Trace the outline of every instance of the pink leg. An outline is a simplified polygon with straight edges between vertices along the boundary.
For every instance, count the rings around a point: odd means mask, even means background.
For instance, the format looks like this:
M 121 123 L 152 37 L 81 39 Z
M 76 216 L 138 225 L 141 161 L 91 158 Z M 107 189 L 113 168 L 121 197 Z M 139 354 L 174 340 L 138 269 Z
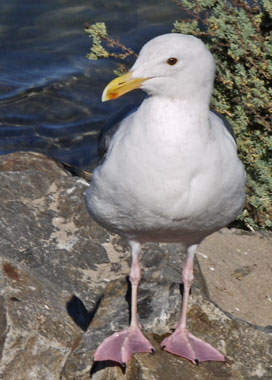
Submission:
M 224 356 L 210 345 L 191 334 L 187 328 L 186 318 L 190 289 L 194 279 L 193 272 L 193 263 L 194 255 L 198 247 L 197 245 L 193 245 L 188 248 L 188 255 L 185 266 L 183 270 L 183 276 L 184 288 L 182 308 L 181 316 L 178 324 L 173 334 L 163 340 L 160 346 L 167 351 L 186 358 L 190 360 L 195 364 L 202 361 L 223 361 L 225 360 Z
M 110 360 L 118 362 L 121 364 L 127 364 L 133 354 L 137 352 L 149 352 L 154 353 L 154 349 L 150 342 L 145 338 L 141 331 L 141 327 L 138 321 L 137 312 L 137 291 L 141 276 L 141 269 L 138 257 L 141 247 L 139 243 L 132 241 L 130 241 L 132 252 L 132 262 L 130 275 L 130 279 L 132 287 L 131 321 L 129 328 L 122 331 L 118 332 L 107 338 L 101 343 L 95 353 L 94 357 L 95 361 L 99 361 Z

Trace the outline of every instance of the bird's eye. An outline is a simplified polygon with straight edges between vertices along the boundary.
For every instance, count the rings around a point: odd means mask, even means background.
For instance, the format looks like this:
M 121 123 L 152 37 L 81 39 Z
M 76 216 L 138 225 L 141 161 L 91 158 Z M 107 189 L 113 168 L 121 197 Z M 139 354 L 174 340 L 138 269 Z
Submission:
M 174 65 L 177 63 L 178 59 L 176 58 L 172 57 L 168 59 L 167 62 L 168 64 L 173 66 Z

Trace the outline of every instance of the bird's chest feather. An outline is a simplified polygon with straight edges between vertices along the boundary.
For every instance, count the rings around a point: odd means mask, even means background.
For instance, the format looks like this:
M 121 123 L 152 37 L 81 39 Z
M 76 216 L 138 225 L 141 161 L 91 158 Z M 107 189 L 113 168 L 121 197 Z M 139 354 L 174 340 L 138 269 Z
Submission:
M 192 123 L 193 115 L 178 110 L 164 105 L 164 108 L 156 107 L 159 111 L 152 113 L 152 105 L 147 113 L 143 112 L 138 115 L 137 120 L 132 120 L 123 128 L 109 157 L 109 165 L 112 165 L 112 170 L 119 170 L 122 174 L 122 181 L 127 187 L 131 186 L 135 191 L 146 192 L 146 199 L 150 193 L 153 197 L 155 192 L 161 200 L 178 197 L 185 195 L 190 186 L 192 181 L 198 172 L 205 170 L 204 161 L 212 161 L 213 157 L 208 153 L 210 148 L 210 141 L 209 130 L 205 131 L 201 130 L 201 122 L 195 118 L 194 128 L 192 128 Z M 133 176 L 135 181 L 131 181 Z M 137 181 L 138 186 L 135 186 Z
M 232 200 L 232 192 L 237 190 L 235 182 L 239 173 L 232 172 L 237 160 L 235 151 L 226 145 L 220 146 L 207 125 L 202 128 L 201 120 L 194 119 L 194 114 L 174 112 L 169 108 L 164 112 L 147 115 L 141 120 L 141 112 L 138 116 L 137 122 L 128 118 L 116 134 L 104 163 L 96 170 L 93 182 L 89 190 L 89 199 L 91 212 L 98 218 L 100 223 L 110 226 L 114 229 L 114 225 L 118 226 L 118 230 L 149 229 L 164 227 L 168 230 L 197 229 L 197 223 L 202 224 L 204 217 L 206 225 L 213 224 L 218 214 L 218 209 L 230 208 L 228 203 Z
M 154 116 L 146 117 L 142 123 L 139 117 L 136 124 L 132 121 L 120 131 L 103 167 L 103 177 L 111 188 L 113 198 L 115 192 L 123 193 L 123 199 L 128 193 L 131 202 L 138 200 L 140 204 L 158 211 L 159 208 L 164 208 L 166 203 L 186 203 L 192 183 L 201 172 L 205 171 L 204 161 L 212 161 L 213 159 L 207 152 L 208 137 L 187 126 L 192 122 L 181 115 L 175 119 L 171 113 L 171 109 L 167 112 Z M 118 178 L 114 175 L 118 172 Z

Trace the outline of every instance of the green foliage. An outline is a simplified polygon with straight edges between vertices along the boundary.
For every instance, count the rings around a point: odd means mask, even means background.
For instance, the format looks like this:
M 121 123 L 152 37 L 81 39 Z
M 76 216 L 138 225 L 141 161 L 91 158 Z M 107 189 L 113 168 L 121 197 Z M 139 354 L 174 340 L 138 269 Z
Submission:
M 241 225 L 255 230 L 260 229 L 272 230 L 272 118 L 272 90 L 271 86 L 272 72 L 272 34 L 271 30 L 272 18 L 272 5 L 270 0 L 263 0 L 260 4 L 257 0 L 253 0 L 252 5 L 243 0 L 185 0 L 180 1 L 176 0 L 177 5 L 188 14 L 189 18 L 174 22 L 174 32 L 194 35 L 202 39 L 211 51 L 217 63 L 217 72 L 214 93 L 212 99 L 212 107 L 225 116 L 233 126 L 238 139 L 238 150 L 247 172 L 247 200 L 245 210 L 239 218 Z M 102 39 L 112 47 L 119 48 L 121 52 L 108 53 L 108 55 L 123 59 L 135 53 L 120 43 L 112 40 L 105 33 L 97 45 L 97 35 L 94 28 L 91 34 L 94 43 L 89 58 L 94 60 L 92 53 L 97 58 L 106 56 L 101 45 Z M 105 25 L 102 30 L 106 31 Z
M 90 26 L 89 25 L 85 25 L 85 30 L 89 35 L 92 39 L 93 45 L 92 43 L 91 52 L 86 56 L 91 60 L 96 60 L 99 58 L 105 58 L 110 56 L 110 54 L 102 45 L 102 40 L 106 38 L 107 38 L 107 32 L 106 25 L 103 23 L 97 23 Z
M 270 0 L 264 0 L 261 5 L 255 0 L 251 6 L 244 0 L 235 0 L 231 2 L 220 0 L 198 0 L 192 1 L 184 0 L 176 3 L 190 14 L 191 18 L 187 20 L 178 21 L 174 23 L 175 32 L 192 34 L 202 39 L 215 57 L 217 65 L 217 73 L 214 92 L 212 100 L 212 107 L 226 116 L 229 121 L 233 126 L 238 137 L 238 147 L 240 156 L 245 165 L 247 173 L 247 200 L 246 207 L 240 219 L 246 226 L 252 229 L 272 229 L 272 136 L 271 132 L 272 92 L 271 84 L 272 74 L 272 34 L 267 27 L 272 22 L 272 6 Z
M 104 58 L 111 57 L 121 60 L 125 60 L 129 56 L 133 55 L 133 56 L 137 57 L 137 55 L 132 49 L 128 48 L 117 39 L 115 40 L 109 37 L 107 33 L 106 25 L 103 23 L 97 23 L 90 26 L 86 24 L 85 26 L 85 30 L 89 35 L 92 39 L 93 43 L 91 47 L 90 52 L 87 56 L 90 60 L 96 60 L 100 58 Z M 127 71 L 126 65 L 119 63 L 117 69 L 115 72 L 116 75 L 119 75 Z M 106 45 L 111 48 L 111 51 L 106 50 L 103 46 L 103 42 L 106 42 Z

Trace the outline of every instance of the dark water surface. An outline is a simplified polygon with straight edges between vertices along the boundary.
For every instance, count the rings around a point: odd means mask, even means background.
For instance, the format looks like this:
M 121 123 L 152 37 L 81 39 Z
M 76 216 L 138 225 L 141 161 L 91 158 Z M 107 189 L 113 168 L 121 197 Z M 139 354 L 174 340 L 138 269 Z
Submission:
M 154 36 L 170 32 L 174 21 L 182 16 L 179 8 L 170 0 L 149 1 L 107 0 L 96 1 L 88 0 L 0 0 L 0 145 L 0 155 L 16 151 L 29 150 L 45 153 L 65 162 L 84 168 L 92 168 L 97 161 L 96 144 L 97 134 L 105 119 L 122 106 L 141 99 L 143 95 L 139 90 L 113 102 L 104 103 L 100 101 L 103 88 L 114 76 L 113 71 L 115 64 L 113 60 L 108 59 L 90 62 L 86 57 L 92 42 L 84 31 L 83 24 L 104 21 L 107 25 L 109 34 L 113 37 L 119 36 L 121 41 L 138 52 L 142 45 Z

